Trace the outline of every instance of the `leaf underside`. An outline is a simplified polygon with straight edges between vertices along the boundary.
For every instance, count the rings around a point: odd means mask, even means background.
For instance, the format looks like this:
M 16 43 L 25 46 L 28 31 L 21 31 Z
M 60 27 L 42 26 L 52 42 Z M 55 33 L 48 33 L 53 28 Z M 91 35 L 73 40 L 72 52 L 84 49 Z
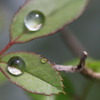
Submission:
M 2 63 L 1 62 L 0 67 L 2 71 L 7 77 L 9 79 L 14 83 L 24 89 L 30 92 L 40 94 L 50 95 L 53 94 L 58 94 L 59 92 L 63 92 L 62 85 L 63 87 L 62 81 L 61 83 L 61 79 L 57 72 L 52 68 L 52 64 L 50 64 L 49 60 L 47 63 L 43 64 L 41 63 L 41 59 L 44 59 L 39 55 L 38 55 L 28 52 L 18 52 L 14 53 L 11 53 L 6 55 L 2 57 L 1 61 L 7 63 L 7 62 L 11 57 L 15 56 L 19 56 L 24 60 L 26 64 L 26 68 L 25 72 L 21 75 L 20 76 L 16 76 L 16 77 L 8 73 L 6 69 L 7 69 L 7 64 Z
M 40 37 L 49 35 L 50 34 L 54 33 L 58 30 L 62 28 L 64 25 L 69 23 L 76 19 L 76 18 L 80 16 L 80 15 L 83 11 L 86 5 L 88 0 L 31 0 L 25 4 L 17 13 L 14 18 L 11 26 L 11 39 L 12 41 L 16 41 L 18 43 L 26 42 L 33 39 Z M 27 14 L 32 11 L 33 11 L 36 10 L 40 11 L 45 15 L 45 19 L 46 19 L 44 27 L 40 30 L 35 32 L 31 32 L 27 30 L 24 24 L 24 19 Z
M 66 94 L 61 94 L 52 96 L 48 96 L 38 95 L 30 93 L 27 92 L 27 93 L 32 99 L 32 100 L 36 99 L 34 100 L 63 100 L 61 99 L 66 100 L 74 100 L 75 93 L 73 85 L 69 79 L 68 79 L 64 73 L 61 74 L 63 75 L 61 75 L 64 80 L 63 82 L 65 87 L 64 90 L 67 94 L 65 95 Z

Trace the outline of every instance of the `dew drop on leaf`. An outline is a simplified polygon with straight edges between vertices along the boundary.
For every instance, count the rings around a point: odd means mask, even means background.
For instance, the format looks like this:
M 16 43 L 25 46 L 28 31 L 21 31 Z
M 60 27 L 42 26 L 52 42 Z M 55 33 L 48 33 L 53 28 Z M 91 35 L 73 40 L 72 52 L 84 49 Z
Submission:
M 11 74 L 15 76 L 21 75 L 24 71 L 26 67 L 26 65 L 24 61 L 21 57 L 17 56 L 13 56 L 15 57 L 11 57 L 8 62 L 7 65 L 7 71 Z
M 21 75 L 23 72 L 21 70 L 14 67 L 12 67 L 8 66 L 7 69 L 9 73 L 15 76 Z
M 41 61 L 41 63 L 45 64 L 48 60 L 44 58 L 42 58 Z
M 36 11 L 32 11 L 27 14 L 27 16 L 25 16 L 24 23 L 26 27 L 29 31 L 36 31 L 40 30 L 43 26 L 45 22 L 45 17 L 43 13 L 39 11 L 35 10 Z

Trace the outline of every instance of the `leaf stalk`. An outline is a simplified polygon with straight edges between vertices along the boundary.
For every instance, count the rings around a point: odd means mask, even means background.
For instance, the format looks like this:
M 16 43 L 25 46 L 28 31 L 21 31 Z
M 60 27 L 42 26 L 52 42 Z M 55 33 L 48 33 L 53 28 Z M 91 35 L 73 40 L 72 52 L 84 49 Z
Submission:
M 16 43 L 14 41 L 10 41 L 5 47 L 5 48 L 0 51 L 0 56 L 4 53 L 14 44 Z

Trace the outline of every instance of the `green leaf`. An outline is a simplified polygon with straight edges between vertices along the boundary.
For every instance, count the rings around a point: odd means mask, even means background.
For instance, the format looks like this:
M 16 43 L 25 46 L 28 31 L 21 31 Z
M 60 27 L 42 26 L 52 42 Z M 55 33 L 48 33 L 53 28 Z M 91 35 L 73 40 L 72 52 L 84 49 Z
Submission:
M 91 69 L 95 72 L 100 73 L 100 61 L 99 60 L 87 59 L 86 63 L 86 67 L 90 68 Z
M 27 2 L 25 6 L 24 6 L 18 11 L 13 20 L 11 27 L 11 39 L 12 41 L 16 41 L 17 43 L 22 42 L 20 43 L 24 42 L 37 38 L 44 36 L 46 36 L 50 34 L 54 33 L 58 30 L 62 28 L 65 24 L 67 24 L 71 22 L 81 15 L 86 5 L 88 0 L 30 0 L 30 2 Z M 45 15 L 45 19 L 46 19 L 44 27 L 40 30 L 35 32 L 28 31 L 25 26 L 24 23 L 24 19 L 26 15 L 32 11 L 33 11 L 36 10 L 40 11 Z
M 4 84 L 4 82 L 5 84 L 7 80 L 6 79 L 5 75 L 4 74 L 3 75 L 1 71 L 0 74 L 0 85 Z
M 30 93 L 27 92 L 27 93 L 32 99 L 33 100 L 74 100 L 75 92 L 73 86 L 73 85 L 70 81 L 63 72 L 62 75 L 64 82 L 63 82 L 65 87 L 64 90 L 67 94 L 65 95 L 66 94 L 61 94 L 57 95 L 49 96 L 38 95 Z
M 17 77 L 10 74 L 9 74 L 7 70 L 6 71 L 7 65 L 5 64 L 0 64 L 1 69 L 2 71 L 11 81 L 24 89 L 33 93 L 42 94 L 50 95 L 53 94 L 58 94 L 59 92 L 63 92 L 62 85 L 63 87 L 62 81 L 61 83 L 61 78 L 58 74 L 58 72 L 57 72 L 52 68 L 52 64 L 49 61 L 45 63 L 41 63 L 41 59 L 45 59 L 43 58 L 39 55 L 34 54 L 29 52 L 14 52 L 16 53 L 12 53 L 5 55 L 1 58 L 2 62 L 3 62 L 7 63 L 10 58 L 14 56 L 19 56 L 25 61 L 26 65 L 26 69 L 24 73 L 22 75 L 18 76 Z

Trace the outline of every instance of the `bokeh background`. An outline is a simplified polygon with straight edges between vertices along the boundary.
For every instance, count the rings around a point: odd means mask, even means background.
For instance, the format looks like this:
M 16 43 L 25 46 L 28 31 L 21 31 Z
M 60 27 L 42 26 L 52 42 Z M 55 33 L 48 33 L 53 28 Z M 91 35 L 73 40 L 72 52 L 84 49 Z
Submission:
M 75 36 L 82 46 L 89 54 L 89 56 L 93 57 L 95 59 L 100 59 L 100 52 L 99 54 L 100 48 L 100 0 L 90 0 L 90 1 L 86 9 L 86 10 L 82 16 L 68 26 L 72 32 L 74 36 Z M 76 55 L 74 51 L 70 48 L 68 44 L 66 44 L 62 37 L 62 36 L 61 32 L 59 32 L 55 34 L 47 37 L 41 38 L 31 41 L 27 43 L 22 44 L 18 44 L 9 49 L 9 51 L 16 51 L 20 50 L 20 51 L 24 50 L 28 51 L 32 51 L 36 53 L 38 53 L 44 56 L 54 62 L 58 64 L 63 64 L 61 63 L 67 62 L 76 58 L 80 56 L 78 55 Z M 5 46 L 9 41 L 9 30 L 12 18 L 13 18 L 15 12 L 17 11 L 20 6 L 24 4 L 25 0 L 0 0 L 0 49 L 4 48 Z M 0 86 L 0 100 L 32 100 L 27 96 L 26 96 L 22 90 L 13 84 L 9 82 L 7 82 L 7 83 Z M 85 87 L 91 85 L 85 77 L 79 74 L 75 73 L 76 74 L 71 74 L 67 73 L 67 77 L 71 80 L 74 85 L 77 95 L 81 95 L 81 91 L 85 91 Z M 100 100 L 100 85 L 99 83 L 93 82 L 91 87 L 88 91 L 86 95 L 87 95 L 85 99 L 86 100 Z

